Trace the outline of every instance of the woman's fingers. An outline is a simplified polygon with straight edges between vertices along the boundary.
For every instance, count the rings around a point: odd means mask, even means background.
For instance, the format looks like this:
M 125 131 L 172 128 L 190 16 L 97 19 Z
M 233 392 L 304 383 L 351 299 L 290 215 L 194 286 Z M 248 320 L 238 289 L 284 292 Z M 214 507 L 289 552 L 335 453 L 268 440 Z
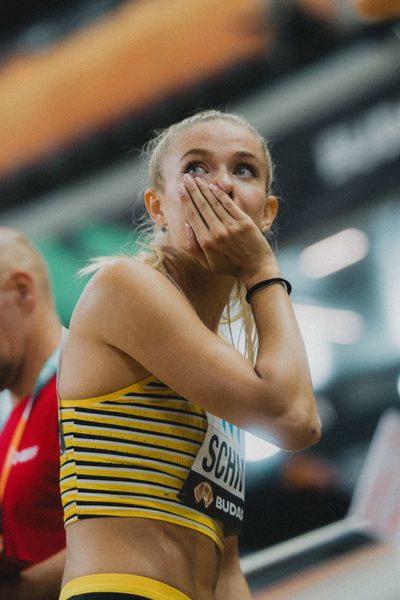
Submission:
M 244 214 L 223 189 L 215 184 L 209 184 L 201 178 L 197 177 L 193 179 L 190 175 L 185 174 L 184 179 L 186 189 L 190 198 L 209 230 L 220 229 L 221 224 L 229 227 L 233 222 L 244 218 Z
M 209 225 L 216 221 L 226 223 L 227 217 L 230 217 L 224 206 L 220 200 L 215 194 L 212 189 L 212 185 L 197 176 L 194 181 L 198 188 L 200 195 L 194 197 L 195 201 L 199 202 L 198 207 L 200 211 L 204 208 L 204 216 L 208 218 Z
M 209 229 L 210 229 L 216 224 L 220 223 L 221 219 L 220 218 L 213 209 L 212 204 L 212 197 L 213 195 L 209 188 L 208 184 L 200 178 L 196 177 L 194 180 L 189 174 L 184 174 L 184 180 L 185 186 L 194 205 Z M 214 202 L 218 201 L 214 197 Z
M 197 236 L 208 231 L 208 227 L 204 219 L 197 208 L 196 204 L 193 200 L 192 196 L 188 190 L 184 185 L 180 185 L 178 189 L 180 196 L 184 203 L 184 207 L 186 218 L 190 226 Z
M 185 228 L 186 248 L 189 253 L 193 256 L 197 258 L 202 266 L 207 269 L 209 267 L 207 259 L 198 242 L 195 234 L 192 228 L 189 223 L 185 223 Z
M 222 187 L 213 183 L 209 183 L 209 187 L 219 204 L 223 209 L 225 213 L 235 220 L 239 220 L 243 218 L 244 214 L 242 210 L 238 206 L 232 199 L 223 189 Z
M 185 224 L 185 229 L 186 249 L 192 256 L 196 257 L 204 268 L 209 268 L 208 262 L 199 242 L 205 236 L 209 235 L 209 230 L 197 209 L 184 185 L 180 185 L 178 189 L 180 196 L 184 203 L 184 208 L 187 222 Z

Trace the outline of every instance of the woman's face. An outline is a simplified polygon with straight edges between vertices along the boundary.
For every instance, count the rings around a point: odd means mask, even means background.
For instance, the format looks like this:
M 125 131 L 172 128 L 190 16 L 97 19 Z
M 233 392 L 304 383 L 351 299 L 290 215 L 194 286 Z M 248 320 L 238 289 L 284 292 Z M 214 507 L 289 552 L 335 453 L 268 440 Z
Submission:
M 167 227 L 168 243 L 184 248 L 186 244 L 184 231 L 185 217 L 183 205 L 177 187 L 183 183 L 183 175 L 188 172 L 194 177 L 200 177 L 209 183 L 213 182 L 224 189 L 243 211 L 247 213 L 261 229 L 268 229 L 272 224 L 276 211 L 276 199 L 266 195 L 267 181 L 270 176 L 263 149 L 259 140 L 246 128 L 224 120 L 215 120 L 196 124 L 178 134 L 172 142 L 168 151 L 162 161 L 162 170 L 164 185 L 162 192 L 156 192 L 160 212 L 158 220 Z

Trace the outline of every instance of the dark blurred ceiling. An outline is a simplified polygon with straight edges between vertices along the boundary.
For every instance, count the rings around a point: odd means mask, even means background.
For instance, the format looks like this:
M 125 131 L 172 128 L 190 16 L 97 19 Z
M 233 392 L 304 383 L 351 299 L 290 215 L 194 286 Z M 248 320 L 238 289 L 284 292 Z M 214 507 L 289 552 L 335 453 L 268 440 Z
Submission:
M 19 50 L 30 37 L 29 33 L 41 26 L 44 34 L 45 28 L 49 33 L 47 39 L 44 35 L 40 45 L 40 35 L 36 36 L 37 45 L 34 44 L 34 36 L 31 37 L 32 42 L 31 49 L 35 50 L 43 44 L 46 39 L 48 44 L 64 35 L 102 16 L 123 2 L 125 0 L 96 0 L 96 2 L 89 0 L 42 0 L 38 2 L 34 0 L 20 0 L 16 3 L 9 0 L 0 0 L 0 21 L 1 25 L 0 40 L 2 54 Z M 51 36 L 53 30 L 55 35 Z

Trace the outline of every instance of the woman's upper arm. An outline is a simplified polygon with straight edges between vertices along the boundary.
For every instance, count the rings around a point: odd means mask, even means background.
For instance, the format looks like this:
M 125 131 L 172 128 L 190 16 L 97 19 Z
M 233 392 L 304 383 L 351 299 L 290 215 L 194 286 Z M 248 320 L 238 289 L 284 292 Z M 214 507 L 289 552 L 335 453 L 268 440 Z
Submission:
M 180 394 L 212 412 L 219 408 L 225 412 L 221 405 L 229 404 L 232 394 L 243 397 L 247 379 L 258 379 L 251 363 L 237 351 L 203 324 L 188 301 L 172 283 L 156 270 L 136 261 L 122 262 L 105 270 L 99 277 L 98 288 L 99 301 L 95 303 L 97 316 L 92 321 L 98 323 L 99 331 L 106 342 L 131 356 L 153 374 Z
M 273 434 L 276 425 L 279 444 L 280 431 L 279 414 L 275 414 L 274 396 L 280 391 L 271 383 L 270 387 L 260 379 L 250 362 L 239 352 L 206 327 L 199 318 L 187 300 L 173 284 L 160 273 L 147 265 L 131 259 L 123 259 L 101 270 L 93 287 L 91 294 L 83 305 L 83 313 L 88 323 L 105 342 L 130 356 L 172 389 L 215 415 L 225 418 L 246 429 L 259 426 Z

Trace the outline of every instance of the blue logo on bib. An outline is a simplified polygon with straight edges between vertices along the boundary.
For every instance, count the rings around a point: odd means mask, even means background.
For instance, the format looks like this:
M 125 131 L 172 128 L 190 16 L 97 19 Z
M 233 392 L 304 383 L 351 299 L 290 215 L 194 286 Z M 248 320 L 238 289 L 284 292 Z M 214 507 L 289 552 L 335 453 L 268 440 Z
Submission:
M 221 419 L 224 431 L 227 432 L 227 429 L 229 429 L 230 434 L 233 439 L 234 435 L 235 430 L 236 432 L 236 436 L 239 442 L 240 442 L 241 436 L 241 429 L 237 427 L 231 423 L 223 419 Z

